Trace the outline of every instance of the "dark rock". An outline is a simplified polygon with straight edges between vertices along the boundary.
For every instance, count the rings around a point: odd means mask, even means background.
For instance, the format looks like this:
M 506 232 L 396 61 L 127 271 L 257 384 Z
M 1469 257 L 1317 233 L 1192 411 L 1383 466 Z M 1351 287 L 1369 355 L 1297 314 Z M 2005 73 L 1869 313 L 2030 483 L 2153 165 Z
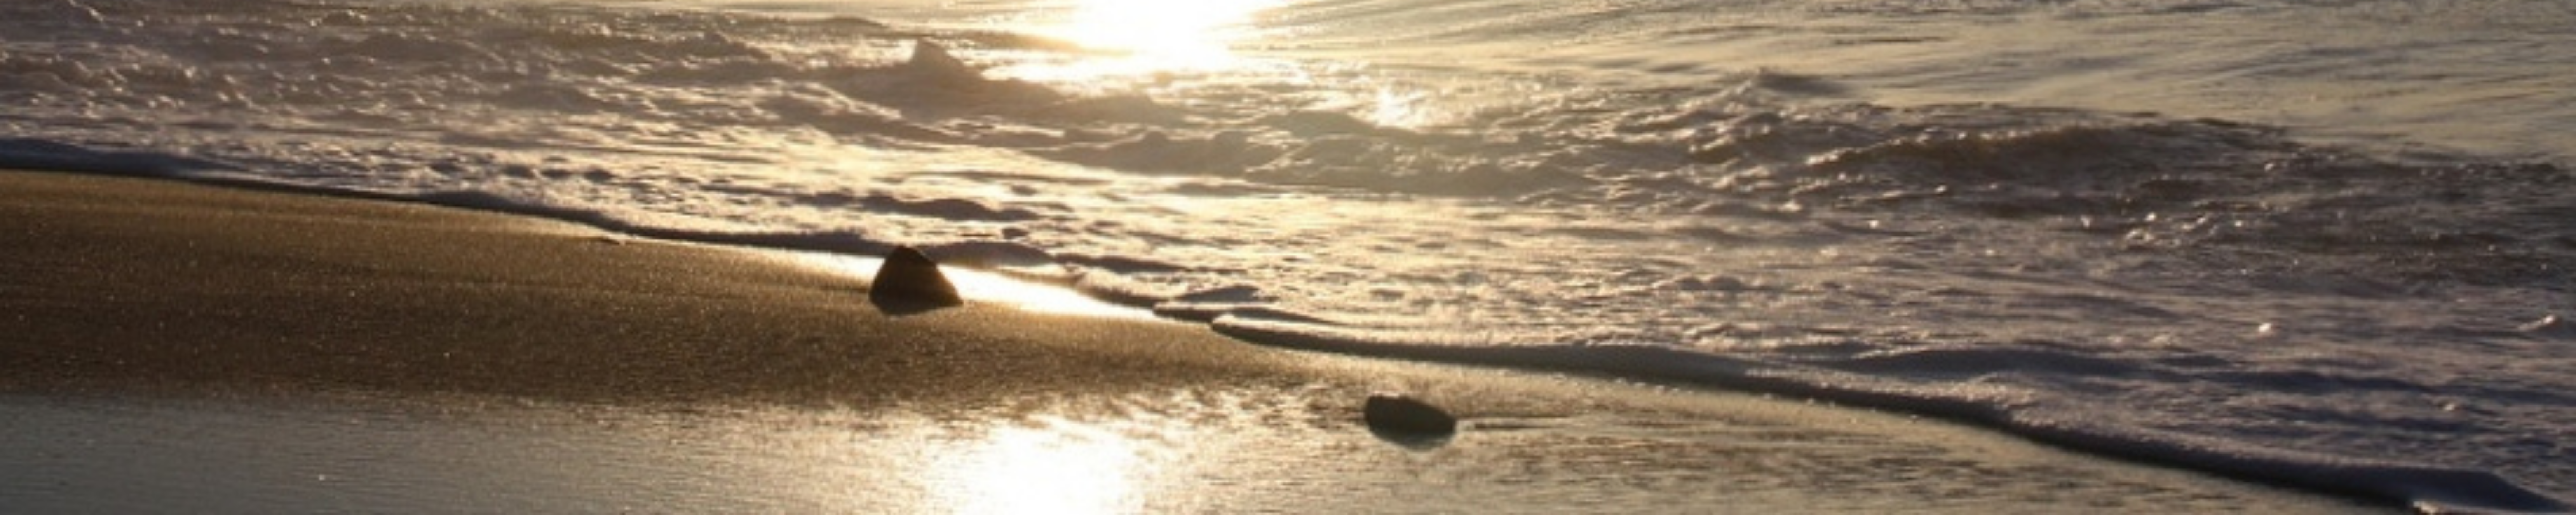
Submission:
M 1385 436 L 1426 437 L 1444 437 L 1455 433 L 1457 422 L 1454 417 L 1431 405 L 1402 395 L 1381 393 L 1372 395 L 1367 399 L 1364 409 L 1364 417 L 1371 430 Z
M 939 269 L 937 264 L 918 250 L 908 246 L 899 246 L 889 253 L 870 287 L 869 298 L 882 309 L 894 313 L 918 312 L 961 305 L 965 303 L 954 286 Z

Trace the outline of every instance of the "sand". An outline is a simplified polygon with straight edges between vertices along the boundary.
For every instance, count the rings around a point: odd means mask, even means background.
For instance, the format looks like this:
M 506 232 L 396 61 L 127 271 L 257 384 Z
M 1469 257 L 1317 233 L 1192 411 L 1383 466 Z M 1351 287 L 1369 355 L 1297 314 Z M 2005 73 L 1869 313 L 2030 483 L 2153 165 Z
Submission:
M 1135 318 L 1042 314 L 970 292 L 969 306 L 892 317 L 868 303 L 864 275 L 778 253 L 631 238 L 573 224 L 434 206 L 252 191 L 159 180 L 0 171 L 0 431 L 0 505 L 48 512 L 513 511 L 1073 512 L 1420 511 L 1530 512 L 1886 511 L 2339 512 L 2358 508 L 2346 501 L 2068 453 L 1973 429 L 1872 412 L 1720 392 L 1657 389 L 1584 379 L 1380 361 L 1256 347 L 1189 324 Z M 1438 445 L 1405 445 L 1374 438 L 1357 418 L 1361 400 L 1371 391 L 1404 391 L 1460 414 L 1468 430 Z
M 24 389 L 74 384 L 128 387 L 325 388 L 472 393 L 599 401 L 755 400 L 865 405 L 902 397 L 995 397 L 1027 389 L 1054 391 L 1272 376 L 1278 356 L 1249 350 L 1201 329 L 1174 323 L 1123 323 L 1023 313 L 988 304 L 893 318 L 868 303 L 864 278 L 788 264 L 778 256 L 626 238 L 567 224 L 427 206 L 250 192 L 154 181 L 14 173 L 0 176 L 0 233 L 11 240 L 0 334 L 16 335 L 14 344 L 0 350 L 1 384 Z

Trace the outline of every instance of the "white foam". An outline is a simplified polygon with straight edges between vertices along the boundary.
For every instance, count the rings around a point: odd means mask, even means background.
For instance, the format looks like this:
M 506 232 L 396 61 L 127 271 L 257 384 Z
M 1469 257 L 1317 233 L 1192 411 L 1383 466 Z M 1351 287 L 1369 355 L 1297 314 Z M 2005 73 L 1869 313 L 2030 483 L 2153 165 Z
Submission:
M 2567 504 L 2486 471 L 2428 466 L 2283 450 L 2201 435 L 2151 430 L 2100 419 L 2095 409 L 2063 407 L 2057 399 L 2038 400 L 2047 394 L 2018 388 L 1942 382 L 1921 383 L 1821 370 L 1796 364 L 1764 362 L 1650 346 L 1475 345 L 1442 336 L 1416 336 L 1307 323 L 1227 316 L 1211 323 L 1219 332 L 1265 345 L 1361 355 L 1581 373 L 1788 395 L 1866 407 L 1922 414 L 1987 426 L 2040 441 L 2087 451 L 2185 467 L 2245 479 L 2408 504 L 2426 511 L 2558 512 L 2570 509 Z M 1959 363 L 1983 369 L 2061 369 L 2065 367 L 1994 360 L 1992 353 L 1971 352 L 1974 356 Z M 1949 367 L 1901 367 L 1904 374 L 1933 373 Z

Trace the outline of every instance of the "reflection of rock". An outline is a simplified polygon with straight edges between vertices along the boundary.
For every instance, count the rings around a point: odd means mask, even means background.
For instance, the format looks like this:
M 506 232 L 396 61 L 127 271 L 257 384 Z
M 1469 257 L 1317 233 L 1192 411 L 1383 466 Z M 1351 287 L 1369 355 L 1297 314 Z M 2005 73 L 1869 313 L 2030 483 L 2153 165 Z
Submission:
M 1431 405 L 1402 395 L 1381 393 L 1372 395 L 1367 399 L 1364 409 L 1364 418 L 1372 430 L 1383 435 L 1417 437 L 1444 437 L 1456 432 L 1456 418 Z
M 900 246 L 889 253 L 870 287 L 869 298 L 882 309 L 892 312 L 915 312 L 960 305 L 963 301 L 953 284 L 948 281 L 940 271 L 937 264 L 912 247 Z

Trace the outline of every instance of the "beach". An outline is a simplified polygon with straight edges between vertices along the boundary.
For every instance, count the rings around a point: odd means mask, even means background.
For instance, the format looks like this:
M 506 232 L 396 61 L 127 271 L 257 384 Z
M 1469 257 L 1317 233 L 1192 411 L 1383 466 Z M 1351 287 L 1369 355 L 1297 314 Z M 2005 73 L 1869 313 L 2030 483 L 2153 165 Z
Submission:
M 1087 512 L 1817 512 L 1901 510 L 1943 512 L 2176 511 L 2349 512 L 2369 505 L 2076 454 L 1953 424 L 1790 399 L 1306 353 L 1253 346 L 1196 325 L 1134 317 L 1049 314 L 972 293 L 963 307 L 889 316 L 868 302 L 866 278 L 784 253 L 642 239 L 567 223 L 424 205 L 265 192 L 157 180 L 0 171 L 1 293 L 0 438 L 0 505 L 42 512 L 506 511 Z M 1412 394 L 1458 414 L 1465 429 L 1442 443 L 1383 441 L 1360 420 L 1359 403 L 1373 391 Z
M 7 333 L 24 337 L 8 354 L 9 384 L 22 388 L 95 383 L 113 387 L 213 386 L 231 389 L 354 388 L 612 401 L 773 401 L 863 406 L 918 396 L 988 398 L 1021 389 L 1111 388 L 1203 380 L 1206 375 L 1261 377 L 1271 358 L 1230 349 L 1205 331 L 1166 323 L 1103 328 L 1091 320 L 1012 314 L 975 306 L 897 318 L 884 316 L 866 301 L 864 280 L 770 255 L 635 239 L 567 224 L 424 206 L 263 194 L 155 182 L 13 173 L 8 178 L 12 285 Z
M 317 489 L 203 463 L 369 478 L 363 506 L 410 512 L 390 497 L 494 499 L 459 511 L 985 511 L 976 484 L 1127 492 L 1096 508 L 1040 511 L 2064 511 L 2069 504 L 2219 511 L 2286 501 L 2213 476 L 2421 511 L 2567 512 L 2576 493 L 2576 3 L 2379 0 L 1968 3 L 1792 0 L 50 0 L 0 3 L 0 389 L 25 438 L 0 451 L 48 465 L 10 482 L 0 508 L 162 497 L 97 486 L 170 484 L 282 501 L 226 511 L 313 511 Z M 1464 417 L 1467 431 L 1446 445 L 1376 439 L 1358 420 L 1371 393 L 1412 394 Z M 880 265 L 937 261 L 968 300 L 962 308 L 878 307 Z M 1091 462 L 1098 467 L 973 473 L 965 463 Z M 804 504 L 764 504 L 727 485 L 765 481 Z M 1127 478 L 1123 488 L 1033 478 Z

